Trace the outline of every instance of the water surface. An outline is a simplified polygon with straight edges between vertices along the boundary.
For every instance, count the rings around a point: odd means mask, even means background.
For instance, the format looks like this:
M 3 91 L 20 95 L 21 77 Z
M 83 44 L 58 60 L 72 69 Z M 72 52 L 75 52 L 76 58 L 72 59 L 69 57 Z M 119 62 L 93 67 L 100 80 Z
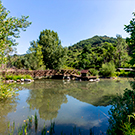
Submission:
M 8 122 L 13 123 L 11 122 L 15 121 L 15 123 L 23 124 L 23 120 L 27 119 L 27 117 L 35 114 L 36 111 L 38 118 L 38 133 L 39 135 L 42 128 L 43 128 L 44 122 L 48 130 L 52 122 L 55 122 L 55 133 L 59 135 L 62 132 L 68 134 L 72 133 L 77 134 L 81 133 L 84 134 L 88 134 L 90 129 L 92 129 L 95 135 L 104 133 L 105 135 L 108 125 L 108 117 L 109 119 L 108 111 L 111 106 L 111 100 L 117 96 L 117 94 L 122 94 L 124 89 L 127 88 L 131 89 L 130 84 L 127 79 L 123 79 L 119 82 L 116 82 L 116 80 L 102 80 L 99 82 L 93 82 L 93 83 L 86 81 L 74 81 L 52 80 L 37 80 L 30 84 L 20 85 L 24 88 L 19 92 L 19 95 L 11 99 L 5 100 L 7 101 L 0 102 L 0 134 L 7 134 L 7 128 Z

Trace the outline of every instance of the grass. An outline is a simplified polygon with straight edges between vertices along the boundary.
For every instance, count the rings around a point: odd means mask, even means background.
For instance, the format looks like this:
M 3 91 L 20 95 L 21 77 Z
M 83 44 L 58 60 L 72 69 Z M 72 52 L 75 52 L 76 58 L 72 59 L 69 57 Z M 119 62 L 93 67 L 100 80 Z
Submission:
M 22 79 L 34 79 L 29 75 L 7 75 L 2 79 L 5 80 L 12 80 L 17 81 L 19 78 L 19 80 Z

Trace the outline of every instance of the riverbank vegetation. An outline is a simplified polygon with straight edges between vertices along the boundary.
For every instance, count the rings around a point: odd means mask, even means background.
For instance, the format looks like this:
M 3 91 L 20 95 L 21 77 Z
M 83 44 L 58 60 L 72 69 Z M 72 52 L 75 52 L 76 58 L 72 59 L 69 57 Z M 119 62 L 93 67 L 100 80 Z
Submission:
M 126 135 L 134 135 L 135 133 L 135 81 L 133 82 L 131 82 L 132 90 L 126 89 L 125 90 L 123 95 L 122 96 L 118 96 L 113 100 L 112 105 L 112 106 L 109 113 L 110 113 L 109 126 L 108 130 L 108 134 L 113 135 L 121 134 Z M 130 22 L 130 24 L 129 25 L 125 25 L 125 27 L 124 29 L 131 35 L 129 36 L 131 37 L 127 38 L 127 42 L 130 48 L 132 58 L 130 62 L 133 66 L 135 63 L 135 29 L 135 18 L 133 18 Z M 132 14 L 135 16 L 135 13 Z
M 5 77 L 3 77 L 3 80 L 14 80 L 15 81 L 20 80 L 21 82 L 21 79 L 25 79 L 23 80 L 28 79 L 34 79 L 29 75 L 5 75 Z

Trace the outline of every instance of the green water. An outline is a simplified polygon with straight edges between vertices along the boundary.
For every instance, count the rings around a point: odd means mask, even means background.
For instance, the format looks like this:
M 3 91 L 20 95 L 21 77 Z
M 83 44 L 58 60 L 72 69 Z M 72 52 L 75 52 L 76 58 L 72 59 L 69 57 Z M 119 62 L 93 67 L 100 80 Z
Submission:
M 121 79 L 120 83 L 115 80 L 102 80 L 99 82 L 93 82 L 93 83 L 86 81 L 74 81 L 52 80 L 37 80 L 30 84 L 19 84 L 22 86 L 22 90 L 18 92 L 19 95 L 8 100 L 0 102 L 0 134 L 5 135 L 7 134 L 8 121 L 12 124 L 14 120 L 17 128 L 18 124 L 22 125 L 24 120 L 26 120 L 28 116 L 34 115 L 37 111 L 38 119 L 38 130 L 37 134 L 40 134 L 43 127 L 44 121 L 49 131 L 49 129 L 51 122 L 55 122 L 55 134 L 61 134 L 61 132 L 68 134 L 73 133 L 74 129 L 78 135 L 80 130 L 82 134 L 88 134 L 90 129 L 93 129 L 94 133 L 97 134 L 104 133 L 105 135 L 108 125 L 108 117 L 109 119 L 108 111 L 111 106 L 111 100 L 117 96 L 117 94 L 122 94 L 124 89 L 127 88 L 131 89 L 129 79 Z

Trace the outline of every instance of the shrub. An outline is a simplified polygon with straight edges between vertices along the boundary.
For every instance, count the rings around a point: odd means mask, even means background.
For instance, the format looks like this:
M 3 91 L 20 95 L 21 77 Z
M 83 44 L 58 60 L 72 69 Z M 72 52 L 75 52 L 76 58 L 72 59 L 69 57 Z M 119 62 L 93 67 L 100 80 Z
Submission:
M 126 133 L 126 132 L 129 133 L 133 133 L 134 131 L 133 129 L 135 125 L 135 120 L 130 118 L 130 119 L 129 121 L 129 116 L 131 116 L 135 110 L 135 103 L 134 105 L 135 97 L 135 91 L 133 90 L 131 90 L 125 89 L 123 96 L 117 96 L 114 100 L 113 98 L 112 105 L 112 106 L 109 112 L 110 116 L 109 122 L 109 126 L 107 132 L 110 135 L 123 135 L 121 134 L 129 135 L 127 134 Z
M 23 79 L 32 79 L 34 78 L 30 75 L 26 75 L 24 76 L 25 78 Z
M 100 74 L 105 77 L 111 77 L 115 76 L 115 69 L 116 71 L 115 66 L 113 62 L 108 62 L 110 63 L 106 63 L 102 65 L 102 68 L 100 68 Z
M 33 79 L 32 76 L 28 75 L 6 75 L 5 78 L 7 80 L 13 80 L 17 81 L 18 78 L 19 80 L 22 79 Z
M 89 71 L 90 71 L 92 76 L 98 76 L 99 71 L 94 68 L 90 68 Z

